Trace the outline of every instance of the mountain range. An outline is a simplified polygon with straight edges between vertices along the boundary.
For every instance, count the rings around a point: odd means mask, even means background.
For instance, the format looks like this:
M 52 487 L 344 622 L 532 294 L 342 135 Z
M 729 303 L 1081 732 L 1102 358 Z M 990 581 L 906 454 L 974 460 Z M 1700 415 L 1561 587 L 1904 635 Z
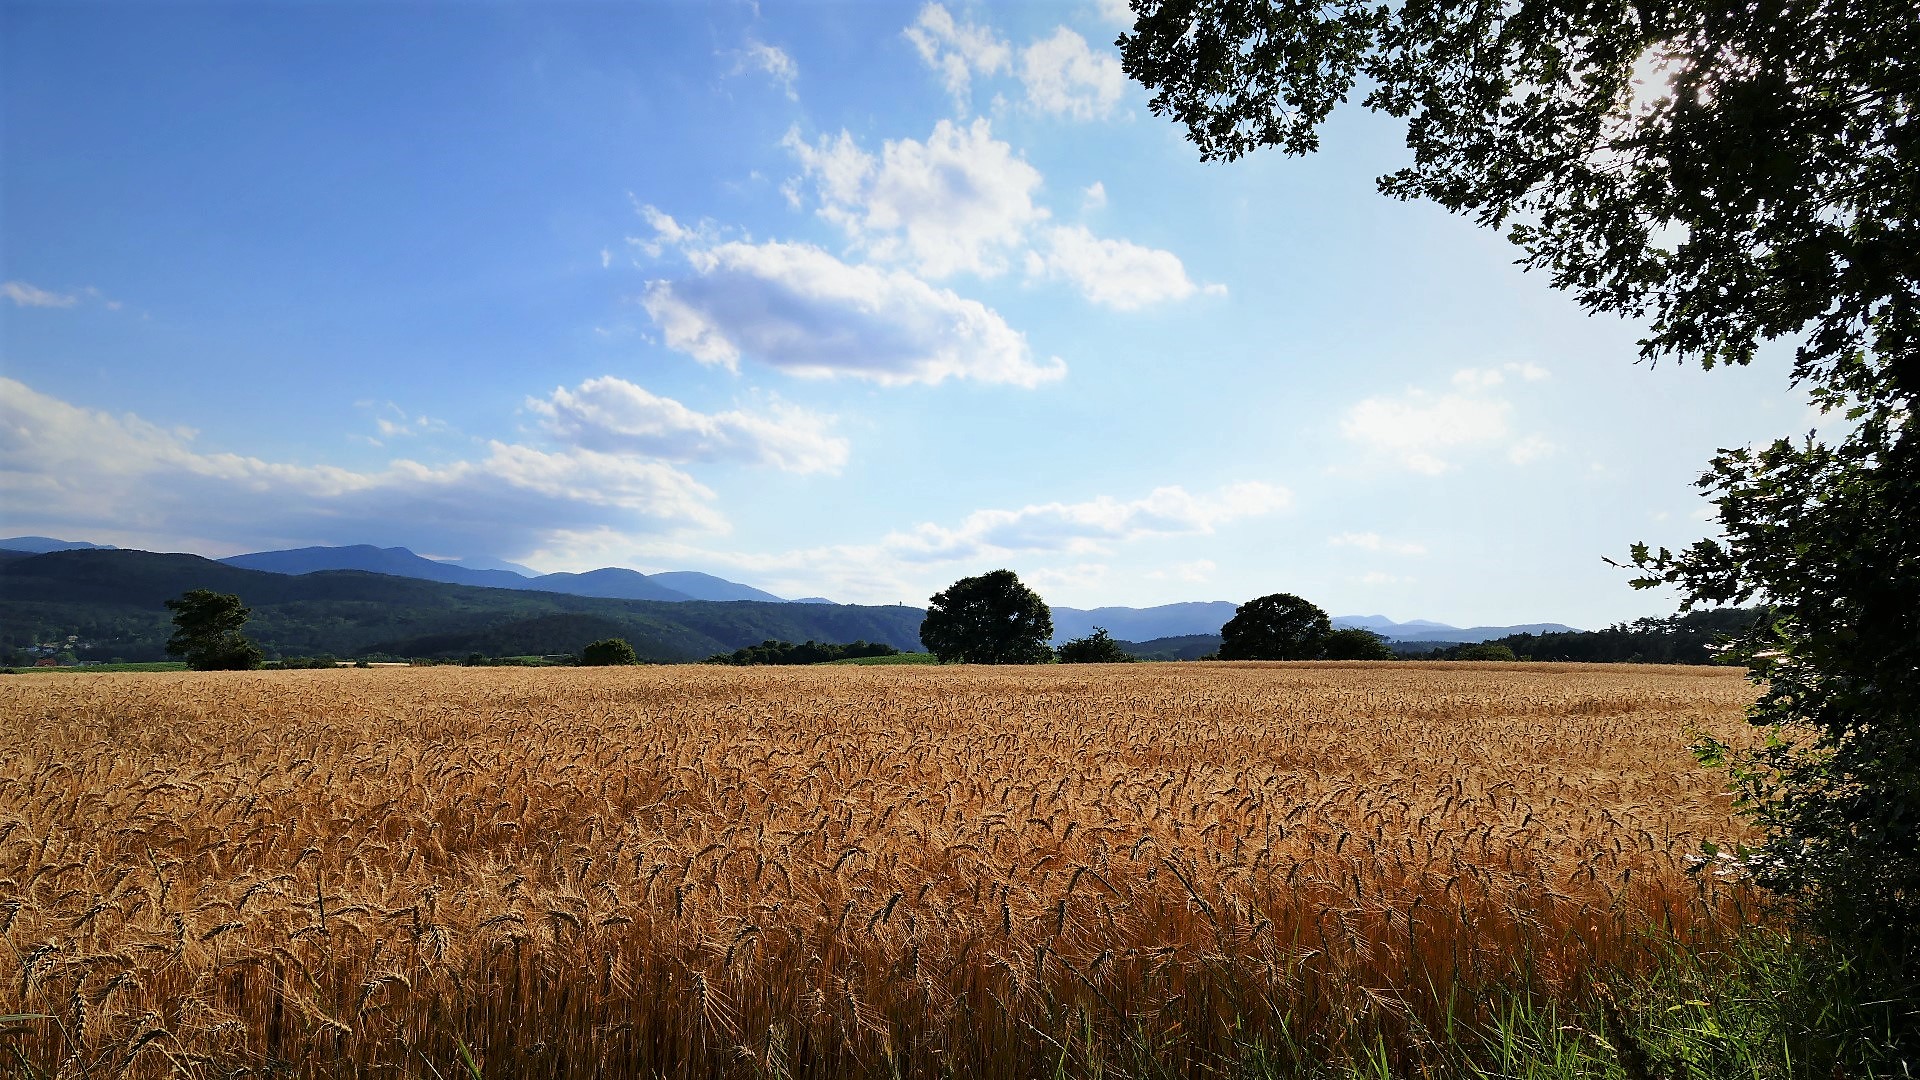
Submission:
M 218 562 L 234 568 L 294 576 L 341 571 L 354 571 L 462 586 L 609 599 L 679 603 L 701 601 L 832 606 L 833 601 L 817 597 L 789 600 L 750 586 L 700 572 L 674 571 L 652 574 L 612 567 L 578 573 L 539 574 L 518 564 L 487 558 L 452 560 L 425 558 L 406 548 L 354 545 L 266 551 L 229 557 Z M 1053 606 L 1054 644 L 1090 634 L 1099 626 L 1116 639 L 1138 642 L 1197 635 L 1216 635 L 1238 606 L 1227 601 L 1177 603 L 1145 608 L 1111 606 L 1089 609 Z M 1522 633 L 1568 632 L 1574 628 L 1555 623 L 1463 628 L 1426 620 L 1395 621 L 1380 615 L 1334 616 L 1335 627 L 1363 627 L 1395 642 L 1471 643 Z M 67 550 L 118 550 L 99 545 L 41 537 L 0 538 L 0 551 L 43 553 Z

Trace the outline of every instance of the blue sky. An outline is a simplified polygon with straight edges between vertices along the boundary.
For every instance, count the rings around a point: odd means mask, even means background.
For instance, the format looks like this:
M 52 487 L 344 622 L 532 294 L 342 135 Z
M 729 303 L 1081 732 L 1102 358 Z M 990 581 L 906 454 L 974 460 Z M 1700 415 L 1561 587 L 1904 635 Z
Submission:
M 1808 429 L 1817 419 L 1787 384 L 1782 354 L 1734 371 L 1634 364 L 1635 325 L 1585 316 L 1494 235 L 1431 207 L 1380 198 L 1372 179 L 1406 160 L 1397 124 L 1350 110 L 1335 119 L 1317 156 L 1205 164 L 1118 69 L 1110 4 L 35 4 L 0 5 L 1 233 L 0 530 L 211 555 L 314 544 L 403 545 L 433 557 L 505 557 L 542 569 L 702 570 L 793 596 L 917 604 L 958 577 L 1009 566 L 1056 605 L 1139 605 L 1298 592 L 1331 611 L 1482 625 L 1551 620 L 1589 627 L 1673 608 L 1603 563 L 1637 541 L 1684 544 L 1709 529 L 1692 483 L 1715 448 Z

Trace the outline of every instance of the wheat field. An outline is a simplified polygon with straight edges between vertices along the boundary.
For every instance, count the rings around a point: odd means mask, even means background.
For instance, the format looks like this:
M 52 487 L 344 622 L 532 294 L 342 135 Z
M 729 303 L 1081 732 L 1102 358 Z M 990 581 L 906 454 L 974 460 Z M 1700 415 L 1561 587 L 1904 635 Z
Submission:
M 997 1076 L 1125 1074 L 1120 1047 L 1175 1075 L 1205 1075 L 1251 1044 L 1309 1058 L 1375 1045 L 1401 1061 L 1447 1023 L 1471 1023 L 1494 985 L 1575 1000 L 1595 973 L 1642 970 L 1663 940 L 1708 941 L 1756 917 L 1745 885 L 1688 868 L 1701 843 L 1744 839 L 1718 777 L 1695 764 L 1687 745 L 1701 733 L 1745 745 L 1751 689 L 1738 670 L 1567 664 L 1214 664 L 1108 666 L 355 670 L 8 678 L 0 682 L 0 1013 L 32 1014 L 0 1025 L 0 1070 L 35 1076 Z

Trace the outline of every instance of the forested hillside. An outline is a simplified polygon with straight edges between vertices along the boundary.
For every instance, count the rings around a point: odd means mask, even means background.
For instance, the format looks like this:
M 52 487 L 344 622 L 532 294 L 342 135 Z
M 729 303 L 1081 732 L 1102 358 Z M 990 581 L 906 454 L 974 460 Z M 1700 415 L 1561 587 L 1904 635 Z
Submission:
M 0 561 L 0 655 L 0 662 L 25 663 L 24 650 L 38 643 L 76 637 L 73 653 L 81 660 L 161 660 L 171 628 L 164 602 L 196 587 L 236 594 L 253 610 L 246 632 L 272 657 L 328 654 L 345 657 L 375 653 L 424 658 L 576 652 L 590 641 L 611 636 L 626 637 L 644 660 L 692 661 L 772 639 L 883 642 L 901 649 L 918 649 L 919 608 L 748 602 L 621 600 L 464 586 L 354 571 L 333 571 L 291 576 L 237 568 L 195 556 L 134 551 L 65 551 Z

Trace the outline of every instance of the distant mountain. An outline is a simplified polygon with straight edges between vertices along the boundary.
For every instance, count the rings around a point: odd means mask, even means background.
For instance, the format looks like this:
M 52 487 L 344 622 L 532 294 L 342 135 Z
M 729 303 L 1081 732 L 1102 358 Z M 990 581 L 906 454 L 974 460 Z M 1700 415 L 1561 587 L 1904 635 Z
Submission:
M 1149 660 L 1176 661 L 1192 660 L 1217 652 L 1222 642 L 1219 634 L 1199 634 L 1162 638 L 1142 642 L 1120 641 L 1116 642 L 1122 650 L 1138 659 Z
M 217 560 L 229 566 L 272 573 L 296 575 L 338 570 L 353 570 L 455 584 L 500 588 L 527 588 L 527 579 L 510 571 L 469 569 L 452 563 L 426 559 L 403 547 L 379 548 L 369 544 L 333 547 L 311 547 L 253 553 Z
M 0 539 L 0 550 L 16 551 L 37 554 L 69 550 L 117 550 L 110 545 L 100 545 L 79 541 L 67 541 L 38 536 L 21 536 Z
M 649 575 L 650 580 L 693 599 L 717 601 L 747 600 L 764 602 L 787 603 L 785 599 L 761 590 L 703 573 L 688 571 L 670 571 Z
M 833 605 L 837 602 L 821 597 L 806 597 L 789 601 L 798 604 L 814 604 Z
M 1053 607 L 1054 644 L 1091 633 L 1095 627 L 1103 627 L 1116 639 L 1144 644 L 1155 639 L 1217 634 L 1238 608 L 1234 602 L 1218 601 L 1178 603 L 1146 608 L 1106 607 L 1091 609 Z M 1335 616 L 1331 621 L 1336 628 L 1359 627 L 1374 631 L 1390 641 L 1475 643 L 1519 633 L 1570 632 L 1573 628 L 1555 623 L 1460 628 L 1427 620 L 1398 622 L 1381 615 Z
M 677 602 L 696 599 L 678 590 L 656 582 L 655 578 L 625 568 L 602 568 L 582 573 L 557 573 L 520 581 L 517 588 L 584 596 Z
M 433 560 L 443 564 L 477 571 L 504 571 L 528 578 L 534 578 L 540 576 L 539 572 L 521 564 L 490 557 Z
M 351 657 L 379 652 L 402 657 L 576 653 L 593 639 L 622 636 L 647 660 L 695 660 L 769 640 L 837 642 L 870 641 L 916 650 L 923 610 L 911 607 L 614 599 L 523 589 L 484 588 L 351 570 L 316 571 L 298 575 L 259 571 L 188 555 L 112 550 L 74 550 L 0 560 L 0 650 L 17 650 L 55 635 L 78 634 L 81 659 L 162 659 L 171 627 L 165 601 L 193 588 L 238 594 L 253 612 L 246 632 L 271 655 Z
M 283 574 L 302 574 L 331 570 L 354 570 L 456 584 L 613 598 L 666 601 L 710 600 L 785 603 L 785 599 L 755 588 L 699 572 L 671 572 L 649 575 L 625 568 L 605 568 L 584 572 L 540 575 L 526 567 L 496 559 L 438 560 L 425 558 L 404 547 L 382 548 L 366 545 L 315 547 L 255 553 L 220 560 L 228 565 Z
M 1097 627 L 1105 628 L 1114 639 L 1144 643 L 1152 639 L 1217 633 L 1234 614 L 1238 605 L 1230 601 L 1177 603 L 1146 608 L 1106 607 L 1091 609 L 1053 607 L 1054 644 L 1088 635 Z

